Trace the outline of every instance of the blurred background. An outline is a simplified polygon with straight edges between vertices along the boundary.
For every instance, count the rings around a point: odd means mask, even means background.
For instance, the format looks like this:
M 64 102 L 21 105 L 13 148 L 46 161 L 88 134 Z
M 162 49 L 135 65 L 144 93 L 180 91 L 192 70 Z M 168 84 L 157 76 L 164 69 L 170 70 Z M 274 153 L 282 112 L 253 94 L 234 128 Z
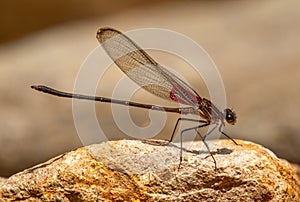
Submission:
M 228 106 L 234 108 L 238 115 L 237 125 L 225 127 L 225 131 L 232 137 L 255 142 L 264 145 L 280 157 L 295 163 L 300 163 L 300 94 L 299 89 L 300 85 L 300 1 L 294 0 L 284 1 L 260 0 L 248 1 L 142 1 L 135 0 L 119 1 L 110 1 L 92 0 L 88 1 L 68 0 L 61 1 L 53 0 L 41 1 L 33 0 L 23 1 L 13 0 L 9 1 L 0 1 L 0 108 L 0 176 L 8 176 L 62 153 L 77 148 L 82 145 L 77 135 L 72 116 L 72 101 L 41 94 L 30 89 L 31 84 L 44 84 L 71 92 L 81 64 L 87 56 L 98 44 L 95 37 L 97 28 L 107 26 L 124 31 L 133 29 L 150 27 L 170 29 L 188 36 L 202 46 L 210 55 L 219 69 L 226 89 Z M 96 104 L 100 122 L 114 138 L 126 138 L 119 134 L 112 121 L 107 115 L 109 107 L 105 104 Z M 157 138 L 168 138 L 177 116 L 168 118 L 168 125 Z M 180 63 L 166 57 L 153 57 L 161 63 L 180 69 Z M 145 119 L 138 118 L 141 124 L 148 122 L 147 111 L 132 109 L 131 114 L 136 117 L 146 117 Z M 110 96 L 111 85 L 104 82 L 96 94 Z M 191 75 L 187 78 L 201 96 L 202 85 Z M 137 97 L 138 101 L 149 103 L 149 100 L 155 100 L 151 94 L 146 97 Z M 116 77 L 107 76 L 107 80 L 117 80 L 121 76 L 120 71 Z M 168 104 L 157 99 L 154 103 Z

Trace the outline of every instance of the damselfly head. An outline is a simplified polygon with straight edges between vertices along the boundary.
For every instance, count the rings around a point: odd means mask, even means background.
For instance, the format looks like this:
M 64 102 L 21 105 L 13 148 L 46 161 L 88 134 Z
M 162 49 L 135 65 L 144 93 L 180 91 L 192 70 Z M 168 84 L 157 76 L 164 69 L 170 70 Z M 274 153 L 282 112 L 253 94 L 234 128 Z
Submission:
M 236 123 L 236 119 L 237 119 L 236 115 L 234 111 L 228 108 L 224 110 L 225 116 L 225 118 L 226 122 L 232 125 L 234 125 Z

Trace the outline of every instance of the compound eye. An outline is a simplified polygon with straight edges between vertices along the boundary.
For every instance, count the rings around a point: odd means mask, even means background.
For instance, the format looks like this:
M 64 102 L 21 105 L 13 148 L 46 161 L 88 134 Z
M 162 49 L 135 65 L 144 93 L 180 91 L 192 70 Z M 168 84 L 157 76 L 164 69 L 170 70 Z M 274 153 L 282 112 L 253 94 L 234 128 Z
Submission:
M 236 116 L 234 112 L 230 109 L 226 109 L 225 112 L 225 116 L 226 122 L 233 125 L 234 123 L 235 125 L 236 120 Z
M 230 114 L 229 113 L 226 117 L 226 120 L 231 122 L 234 121 L 234 117 Z

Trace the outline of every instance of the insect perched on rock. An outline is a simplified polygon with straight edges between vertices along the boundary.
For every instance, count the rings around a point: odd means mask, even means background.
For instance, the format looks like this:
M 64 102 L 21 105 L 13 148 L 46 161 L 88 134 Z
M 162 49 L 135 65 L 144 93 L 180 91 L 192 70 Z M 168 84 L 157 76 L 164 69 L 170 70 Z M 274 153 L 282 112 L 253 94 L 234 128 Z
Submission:
M 41 85 L 35 85 L 31 86 L 33 89 L 57 96 L 78 99 L 90 100 L 117 104 L 168 112 L 182 114 L 184 115 L 191 114 L 200 116 L 203 119 L 178 118 L 169 142 L 172 141 L 178 125 L 179 121 L 188 121 L 200 123 L 197 126 L 189 128 L 183 129 L 180 134 L 181 142 L 180 159 L 179 168 L 182 161 L 182 135 L 188 131 L 195 130 L 197 134 L 201 137 L 214 162 L 216 168 L 216 161 L 205 140 L 210 133 L 206 133 L 203 137 L 197 129 L 213 124 L 217 125 L 213 129 L 219 128 L 218 129 L 221 133 L 238 145 L 236 141 L 223 132 L 222 130 L 226 122 L 232 125 L 236 123 L 236 115 L 232 110 L 228 108 L 223 111 L 221 111 L 208 99 L 200 97 L 196 91 L 188 84 L 164 67 L 159 64 L 134 42 L 121 32 L 111 28 L 100 28 L 97 33 L 97 38 L 106 52 L 120 69 L 132 80 L 147 91 L 159 97 L 175 102 L 186 105 L 188 106 L 179 108 L 158 106 L 121 100 L 102 97 L 68 93 L 60 91 Z

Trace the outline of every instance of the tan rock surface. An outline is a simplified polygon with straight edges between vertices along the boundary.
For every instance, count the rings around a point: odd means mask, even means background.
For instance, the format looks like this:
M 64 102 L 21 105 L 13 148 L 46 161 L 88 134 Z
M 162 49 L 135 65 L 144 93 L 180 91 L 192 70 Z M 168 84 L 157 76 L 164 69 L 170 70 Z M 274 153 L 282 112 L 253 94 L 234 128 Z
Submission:
M 300 201 L 300 184 L 299 179 L 289 163 L 276 157 L 272 152 L 254 143 L 242 141 L 238 141 L 242 146 L 235 145 L 229 140 L 219 140 L 213 150 L 217 163 L 217 170 L 214 169 L 214 163 L 210 157 L 202 158 L 199 155 L 202 142 L 194 142 L 187 151 L 183 151 L 183 163 L 178 171 L 179 149 L 175 144 L 167 145 L 162 141 L 121 140 L 92 145 L 78 149 L 52 159 L 45 163 L 36 166 L 14 175 L 1 183 L 1 189 L 0 193 L 1 199 L 20 200 L 50 200 L 67 201 L 82 200 L 86 201 L 103 200 L 111 201 L 115 200 L 136 201 L 227 201 Z
M 294 168 L 299 179 L 300 179 L 300 166 L 297 164 L 292 164 L 293 168 Z
M 170 1 L 148 6 L 117 10 L 111 3 L 101 4 L 101 8 L 93 5 L 93 10 L 102 15 L 103 10 L 110 15 L 67 24 L 62 24 L 49 28 L 17 41 L 0 47 L 0 129 L 0 176 L 9 176 L 64 152 L 82 146 L 74 126 L 71 100 L 61 99 L 39 94 L 30 89 L 31 84 L 44 84 L 71 92 L 80 66 L 89 53 L 98 45 L 95 35 L 98 27 L 109 26 L 124 31 L 141 28 L 155 27 L 169 29 L 186 35 L 194 40 L 208 52 L 218 67 L 225 86 L 229 107 L 233 107 L 238 114 L 238 121 L 235 127 L 226 127 L 226 131 L 233 137 L 253 141 L 266 146 L 279 156 L 296 163 L 300 163 L 300 138 L 299 109 L 300 53 L 299 37 L 300 33 L 300 0 L 283 1 L 255 1 Z M 204 96 L 203 86 L 195 75 L 186 73 L 184 61 L 171 57 L 165 57 L 149 53 L 160 63 L 177 71 L 187 80 L 200 95 Z M 115 136 L 106 137 L 111 140 L 128 138 L 118 130 L 111 115 L 109 104 L 96 104 L 98 118 L 102 127 Z M 97 95 L 111 97 L 115 85 L 123 76 L 115 66 L 98 88 Z M 172 117 L 167 121 L 165 129 L 156 137 L 162 139 L 169 138 L 177 117 Z M 136 101 L 152 104 L 160 104 L 164 102 L 147 93 L 135 97 Z M 147 125 L 147 111 L 135 110 L 133 115 L 140 125 Z M 18 30 L 27 25 L 18 20 L 9 25 Z M 28 12 L 36 6 L 25 2 L 19 5 L 28 5 L 26 9 L 22 7 L 21 11 Z M 60 18 L 61 14 L 57 12 L 50 12 L 53 16 L 46 19 Z M 73 10 L 74 14 L 81 14 L 75 11 L 86 12 L 86 7 L 82 6 L 77 10 Z M 61 10 L 55 2 L 49 2 L 57 10 Z M 73 9 L 62 9 L 69 13 Z M 40 4 L 45 9 L 45 1 Z M 172 103 L 164 103 L 165 107 Z M 39 18 L 31 21 L 43 20 Z M 104 6 L 109 5 L 110 9 Z M 16 27 L 16 22 L 20 22 Z

